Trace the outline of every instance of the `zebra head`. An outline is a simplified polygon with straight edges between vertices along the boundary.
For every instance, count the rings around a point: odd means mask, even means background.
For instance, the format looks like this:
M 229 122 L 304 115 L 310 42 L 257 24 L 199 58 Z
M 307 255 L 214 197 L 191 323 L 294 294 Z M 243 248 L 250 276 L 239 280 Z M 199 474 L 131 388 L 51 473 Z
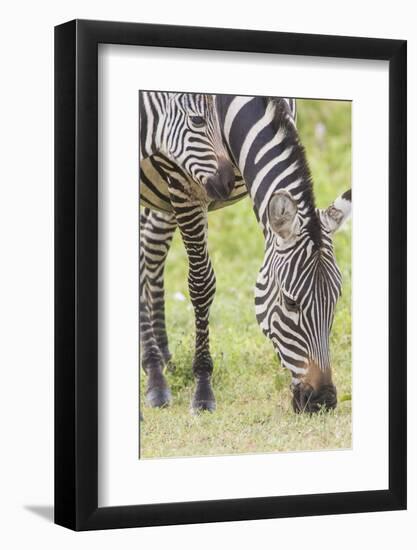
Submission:
M 209 199 L 216 200 L 224 200 L 231 194 L 235 181 L 235 175 L 232 163 L 229 159 L 223 143 L 217 114 L 212 96 L 203 94 L 180 93 L 182 94 L 170 94 L 170 99 L 166 107 L 165 120 L 162 142 L 162 150 L 166 156 L 176 164 L 185 174 L 204 188 Z
M 336 407 L 337 402 L 336 389 L 332 381 L 329 347 L 329 338 L 334 316 L 336 303 L 341 293 L 341 274 L 336 262 L 333 245 L 333 234 L 349 216 L 351 207 L 351 190 L 345 193 L 326 209 L 314 209 L 307 213 L 300 202 L 288 191 L 283 189 L 273 193 L 268 203 L 265 258 L 257 280 L 255 297 L 257 318 L 262 330 L 272 341 L 281 359 L 282 364 L 292 372 L 293 409 L 297 412 L 315 412 L 322 408 L 331 409 Z

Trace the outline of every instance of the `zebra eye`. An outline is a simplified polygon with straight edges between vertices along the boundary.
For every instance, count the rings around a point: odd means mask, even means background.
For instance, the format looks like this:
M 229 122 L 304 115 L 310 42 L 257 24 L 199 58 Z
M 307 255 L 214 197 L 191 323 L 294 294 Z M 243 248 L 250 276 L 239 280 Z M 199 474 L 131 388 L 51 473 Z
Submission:
M 286 306 L 289 311 L 294 312 L 298 311 L 299 307 L 298 303 L 294 300 L 283 294 L 285 303 Z
M 205 125 L 205 119 L 201 116 L 190 116 L 190 119 L 194 126 L 199 127 L 201 127 Z

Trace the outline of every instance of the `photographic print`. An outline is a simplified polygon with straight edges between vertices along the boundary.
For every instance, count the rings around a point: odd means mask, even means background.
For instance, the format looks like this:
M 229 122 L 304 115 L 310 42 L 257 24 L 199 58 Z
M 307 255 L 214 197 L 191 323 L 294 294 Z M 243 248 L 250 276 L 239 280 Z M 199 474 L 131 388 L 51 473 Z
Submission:
M 76 530 L 87 530 L 396 510 L 407 508 L 406 387 L 406 41 L 369 38 L 77 20 L 57 26 L 55 36 L 55 523 Z M 353 183 L 356 204 L 351 216 Z
M 139 263 L 140 279 L 140 326 L 139 459 L 346 449 L 351 447 L 352 376 L 351 345 L 351 101 L 238 96 L 143 90 L 139 92 L 140 235 Z
M 407 508 L 406 325 L 406 41 L 370 38 L 77 20 L 57 26 L 55 33 L 55 523 L 76 530 L 86 530 L 401 510 Z M 352 184 L 356 202 L 352 216 Z

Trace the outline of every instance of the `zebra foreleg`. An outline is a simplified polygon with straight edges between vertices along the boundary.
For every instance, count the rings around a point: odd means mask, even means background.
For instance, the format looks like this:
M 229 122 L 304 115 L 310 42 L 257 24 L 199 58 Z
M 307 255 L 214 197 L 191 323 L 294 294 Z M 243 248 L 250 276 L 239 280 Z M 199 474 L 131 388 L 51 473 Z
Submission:
M 166 406 L 170 403 L 171 395 L 167 383 L 163 374 L 164 362 L 153 332 L 148 298 L 146 277 L 145 270 L 145 261 L 142 247 L 141 246 L 140 257 L 140 288 L 139 309 L 141 352 L 141 361 L 142 367 L 147 375 L 146 402 L 153 407 L 161 407 Z
M 191 407 L 194 412 L 205 410 L 213 412 L 217 406 L 211 384 L 211 379 L 213 368 L 213 363 L 209 348 L 209 310 L 214 298 L 216 287 L 215 275 L 208 252 L 207 243 L 207 209 L 200 204 L 190 204 L 178 206 L 173 202 L 177 222 L 187 253 L 189 264 L 188 282 L 190 297 L 193 305 L 195 316 L 195 353 L 193 363 L 193 369 L 196 385 L 192 400 Z
M 165 312 L 164 270 L 168 252 L 170 248 L 175 230 L 177 226 L 174 214 L 157 212 L 149 209 L 144 209 L 141 215 L 141 245 L 144 252 L 144 257 L 146 266 L 147 280 L 147 288 L 148 304 L 154 336 L 165 364 L 169 365 L 171 361 L 171 354 L 169 350 L 168 340 L 166 328 Z
M 163 372 L 165 358 L 164 353 L 169 355 L 165 326 L 163 279 L 163 272 L 165 260 L 172 239 L 172 235 L 175 230 L 175 223 L 163 223 L 161 218 L 158 223 L 154 213 L 146 209 L 141 215 L 140 277 L 140 327 L 142 368 L 147 374 L 146 400 L 151 407 L 163 407 L 169 405 L 171 398 L 171 394 Z

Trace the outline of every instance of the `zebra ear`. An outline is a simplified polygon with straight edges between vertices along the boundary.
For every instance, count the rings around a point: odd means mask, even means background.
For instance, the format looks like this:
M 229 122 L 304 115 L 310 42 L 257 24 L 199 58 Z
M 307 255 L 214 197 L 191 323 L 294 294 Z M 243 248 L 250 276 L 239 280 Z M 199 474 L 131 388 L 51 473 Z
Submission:
M 296 222 L 298 209 L 296 203 L 290 194 L 290 193 L 284 190 L 281 190 L 274 193 L 269 200 L 268 209 L 269 222 L 272 229 L 279 237 L 285 241 L 293 237 L 297 230 L 297 226 Z
M 351 212 L 352 199 L 351 188 L 335 200 L 326 210 L 322 211 L 322 222 L 331 233 L 333 233 L 338 230 L 341 226 L 350 216 Z

